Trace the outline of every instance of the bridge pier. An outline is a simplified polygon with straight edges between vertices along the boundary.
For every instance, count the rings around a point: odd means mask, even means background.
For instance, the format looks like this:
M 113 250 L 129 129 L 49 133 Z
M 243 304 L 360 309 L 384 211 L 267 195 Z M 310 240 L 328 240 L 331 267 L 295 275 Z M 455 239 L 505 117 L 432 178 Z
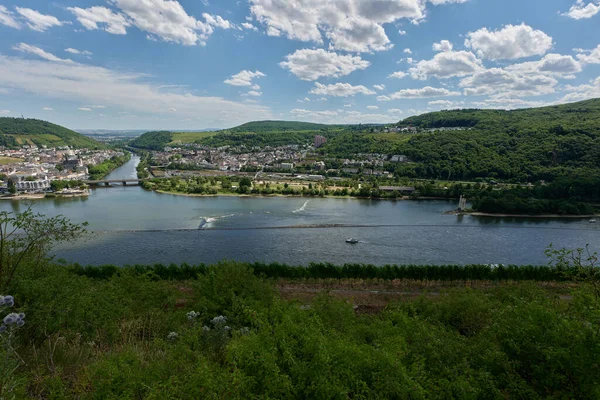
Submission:
M 121 182 L 123 183 L 123 186 L 127 186 L 127 182 L 125 181 Z

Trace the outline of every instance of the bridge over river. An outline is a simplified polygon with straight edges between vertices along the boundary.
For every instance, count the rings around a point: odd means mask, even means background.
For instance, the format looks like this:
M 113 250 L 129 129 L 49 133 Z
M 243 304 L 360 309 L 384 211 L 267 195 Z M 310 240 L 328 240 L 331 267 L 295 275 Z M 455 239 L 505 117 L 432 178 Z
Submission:
M 151 178 L 145 178 L 141 179 L 137 178 L 124 178 L 120 179 L 116 179 L 94 180 L 89 180 L 84 182 L 90 186 L 110 186 L 113 184 L 120 184 L 124 186 L 131 185 L 138 185 L 145 181 L 149 180 Z

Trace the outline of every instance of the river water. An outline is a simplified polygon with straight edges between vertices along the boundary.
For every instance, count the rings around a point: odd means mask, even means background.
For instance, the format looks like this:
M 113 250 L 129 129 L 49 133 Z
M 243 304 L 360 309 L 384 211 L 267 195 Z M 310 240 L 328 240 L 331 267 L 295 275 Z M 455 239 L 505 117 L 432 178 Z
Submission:
M 279 262 L 298 265 L 312 262 L 391 264 L 468 264 L 472 263 L 547 264 L 544 249 L 551 243 L 556 247 L 577 248 L 589 244 L 594 250 L 600 250 L 600 224 L 591 224 L 585 219 L 566 220 L 460 217 L 442 214 L 457 207 L 457 201 L 387 201 L 325 198 L 272 198 L 224 196 L 214 197 L 189 197 L 149 192 L 138 186 L 94 188 L 89 198 L 51 199 L 38 200 L 33 206 L 34 211 L 49 215 L 61 214 L 76 222 L 88 222 L 92 235 L 85 241 L 58 247 L 55 251 L 57 257 L 87 265 L 177 263 L 213 263 L 224 260 Z M 127 164 L 112 172 L 106 179 L 135 178 L 139 158 L 134 156 Z M 26 202 L 2 201 L 0 210 L 23 211 L 27 206 Z M 360 242 L 354 245 L 344 243 L 348 237 L 356 237 Z

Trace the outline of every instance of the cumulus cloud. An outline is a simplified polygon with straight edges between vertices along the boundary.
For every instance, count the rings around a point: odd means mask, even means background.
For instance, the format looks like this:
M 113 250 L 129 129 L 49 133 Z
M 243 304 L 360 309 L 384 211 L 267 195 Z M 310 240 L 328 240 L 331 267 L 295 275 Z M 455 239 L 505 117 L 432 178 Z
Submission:
M 322 45 L 326 37 L 329 41 L 330 49 L 357 52 L 380 51 L 390 49 L 392 45 L 382 25 L 404 19 L 417 22 L 425 18 L 427 1 L 422 0 L 389 0 L 375 1 L 353 0 L 342 1 L 336 0 L 250 0 L 252 14 L 257 21 L 265 26 L 267 34 L 271 36 L 285 36 L 291 39 L 307 42 L 311 42 Z M 453 2 L 458 0 L 433 0 L 433 4 L 441 4 Z
M 354 86 L 348 83 L 338 83 L 334 84 L 326 85 L 316 82 L 314 87 L 310 93 L 320 95 L 332 96 L 341 97 L 346 97 L 353 96 L 357 94 L 371 95 L 375 94 L 375 92 L 362 85 Z
M 590 51 L 586 51 L 581 49 L 578 50 L 582 50 L 577 55 L 578 60 L 582 63 L 587 64 L 600 64 L 600 46 L 599 44 L 596 48 Z
M 366 69 L 371 64 L 367 61 L 363 60 L 360 56 L 344 55 L 340 55 L 334 52 L 329 52 L 322 49 L 301 49 L 285 57 L 287 61 L 281 62 L 279 65 L 284 68 L 289 69 L 294 75 L 303 80 L 309 81 L 313 81 L 323 77 L 334 77 L 336 78 L 348 75 L 356 70 Z
M 249 96 L 260 97 L 262 94 L 262 92 L 254 91 L 256 90 L 252 90 L 242 95 Z
M 551 54 L 544 56 L 541 60 L 510 65 L 504 68 L 506 70 L 524 74 L 531 73 L 545 74 L 566 77 L 581 72 L 582 68 L 579 62 L 569 55 Z
M 73 61 L 69 59 L 62 59 L 38 47 L 34 46 L 24 43 L 20 43 L 17 45 L 13 46 L 13 49 L 22 52 L 33 54 L 39 57 L 49 61 L 63 63 L 73 63 Z
M 19 29 L 21 28 L 21 24 L 14 17 L 14 13 L 8 10 L 5 6 L 1 5 L 0 6 L 0 24 L 14 28 Z
M 377 101 L 390 101 L 393 100 L 389 97 L 385 95 L 381 95 L 376 97 Z
M 450 51 L 453 49 L 453 45 L 450 41 L 446 40 L 443 40 L 438 43 L 434 43 L 432 47 L 433 50 L 439 52 L 445 52 Z
M 367 109 L 371 110 L 375 110 L 379 109 L 379 107 L 374 105 L 370 105 L 366 107 Z
M 47 107 L 45 107 L 44 106 L 43 111 L 53 111 L 53 108 Z
M 171 107 L 167 109 L 169 110 L 167 111 L 176 112 L 177 110 L 175 108 Z
M 91 110 L 93 109 L 86 107 L 82 107 L 77 109 L 80 111 L 89 112 L 93 111 Z
M 253 79 L 267 76 L 258 70 L 254 72 L 246 70 L 243 70 L 237 74 L 233 75 L 230 79 L 225 80 L 224 83 L 234 86 L 253 86 Z
M 524 23 L 520 25 L 506 25 L 502 29 L 494 31 L 490 31 L 486 28 L 482 28 L 474 32 L 469 32 L 465 41 L 465 46 L 473 49 L 482 58 L 493 60 L 516 59 L 545 54 L 552 46 L 552 37 L 540 30 L 536 30 Z
M 492 68 L 485 70 L 479 71 L 470 76 L 463 79 L 459 85 L 464 88 L 465 95 L 484 95 L 499 94 L 516 97 L 533 96 L 554 93 L 557 80 L 550 76 L 533 73 L 523 73 L 520 71 L 511 71 L 499 68 Z
M 251 30 L 258 31 L 258 28 L 252 24 L 247 22 L 245 22 L 240 25 L 245 29 Z
M 403 51 L 403 53 L 410 54 L 412 54 L 412 50 L 409 48 L 405 48 Z
M 130 21 L 123 14 L 114 12 L 108 8 L 99 6 L 95 6 L 86 9 L 75 7 L 69 7 L 68 10 L 75 15 L 77 19 L 86 29 L 91 30 L 101 29 L 113 34 L 123 35 L 127 33 L 127 27 L 131 26 Z
M 447 51 L 438 53 L 430 60 L 423 60 L 416 63 L 413 67 L 408 70 L 413 79 L 425 80 L 431 77 L 435 77 L 440 79 L 465 76 L 473 73 L 483 68 L 481 61 L 472 53 L 467 51 Z
M 584 0 L 577 0 L 575 4 L 570 8 L 568 12 L 560 14 L 576 20 L 582 19 L 586 19 L 590 18 L 594 16 L 600 12 L 600 2 L 590 2 L 586 6 Z
M 436 100 L 434 101 L 430 101 L 429 100 L 428 105 L 434 106 L 447 107 L 445 108 L 453 107 L 455 103 L 451 101 L 447 100 Z
M 373 85 L 374 88 L 380 91 L 385 90 L 385 85 L 383 84 L 379 84 L 381 85 Z
M 400 30 L 398 31 L 399 35 L 400 35 L 402 36 L 407 34 L 408 33 L 404 30 Z
M 359 111 L 351 110 L 325 110 L 315 111 L 304 109 L 294 109 L 289 112 L 293 117 L 298 119 L 326 123 L 354 124 L 363 123 L 384 123 L 398 120 L 394 115 L 381 114 L 363 113 Z
M 398 99 L 430 98 L 432 97 L 451 96 L 459 96 L 461 92 L 456 92 L 450 91 L 444 88 L 436 88 L 429 86 L 424 87 L 416 89 L 404 89 L 397 92 L 393 93 L 388 96 L 380 96 L 381 98 L 377 99 L 381 101 L 386 101 Z
M 68 10 L 75 14 L 79 22 L 87 29 L 103 29 L 110 33 L 117 34 L 127 34 L 127 27 L 134 26 L 147 33 L 149 39 L 166 41 L 190 46 L 198 44 L 205 45 L 207 40 L 214 32 L 214 28 L 229 29 L 235 27 L 232 23 L 219 16 L 215 16 L 205 13 L 203 15 L 204 21 L 199 20 L 187 13 L 178 1 L 174 0 L 111 0 L 111 4 L 118 7 L 119 13 L 108 8 L 96 6 L 85 9 L 70 6 Z M 101 24 L 102 28 L 97 24 Z
M 398 71 L 396 72 L 395 72 L 390 75 L 389 74 L 389 78 L 392 78 L 401 79 L 407 76 L 407 73 L 406 73 L 402 71 Z
M 35 10 L 27 8 L 16 7 L 16 11 L 26 20 L 29 28 L 36 31 L 43 32 L 47 29 L 56 26 L 61 26 L 65 24 L 65 23 L 59 20 L 54 16 L 42 14 Z
M 600 77 L 599 77 L 587 84 L 580 85 L 576 86 L 571 86 L 567 85 L 564 90 L 570 93 L 567 94 L 559 100 L 559 103 L 562 103 L 580 101 L 600 97 Z
M 177 109 L 179 114 L 189 117 L 211 126 L 222 127 L 259 119 L 271 119 L 272 115 L 269 109 L 265 107 L 226 100 L 215 96 L 199 96 L 192 93 L 183 93 L 179 90 L 162 89 L 160 83 L 155 84 L 148 82 L 148 77 L 142 74 L 74 63 L 57 63 L 40 60 L 29 60 L 0 55 L 0 86 L 22 93 L 29 93 L 39 98 L 49 98 L 70 101 L 79 101 L 83 104 L 103 104 L 130 114 L 143 113 L 152 116 L 168 113 L 170 107 Z

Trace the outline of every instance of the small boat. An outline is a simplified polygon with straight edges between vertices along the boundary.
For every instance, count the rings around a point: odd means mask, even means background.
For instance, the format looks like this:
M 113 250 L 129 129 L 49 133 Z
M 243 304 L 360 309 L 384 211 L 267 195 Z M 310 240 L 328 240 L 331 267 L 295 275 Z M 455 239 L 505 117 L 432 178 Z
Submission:
M 591 219 L 590 218 L 589 223 L 596 223 L 597 222 L 596 219 Z
M 355 244 L 357 244 L 359 242 L 358 239 L 352 238 L 348 238 L 350 239 L 346 239 L 346 243 Z

